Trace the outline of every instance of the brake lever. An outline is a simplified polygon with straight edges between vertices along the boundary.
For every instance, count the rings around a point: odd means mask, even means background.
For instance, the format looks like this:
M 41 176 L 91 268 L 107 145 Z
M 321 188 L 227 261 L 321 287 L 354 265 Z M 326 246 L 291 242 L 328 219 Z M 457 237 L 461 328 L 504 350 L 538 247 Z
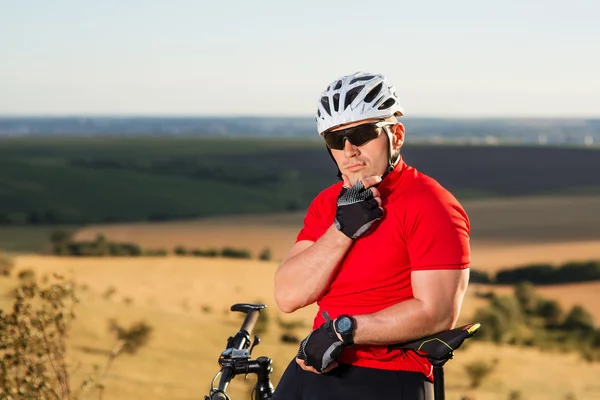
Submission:
M 254 348 L 256 346 L 259 344 L 260 344 L 260 337 L 257 335 L 255 335 L 254 338 L 254 340 L 250 348 L 249 353 L 251 355 Z

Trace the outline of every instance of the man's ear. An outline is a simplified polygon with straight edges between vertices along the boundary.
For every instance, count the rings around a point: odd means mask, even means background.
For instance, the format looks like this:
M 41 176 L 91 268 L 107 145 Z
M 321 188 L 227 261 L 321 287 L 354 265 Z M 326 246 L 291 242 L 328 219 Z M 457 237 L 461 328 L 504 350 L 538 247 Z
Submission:
M 404 141 L 405 133 L 405 128 L 402 124 L 398 122 L 393 126 L 391 130 L 393 134 L 393 144 L 395 148 L 399 148 L 403 145 Z

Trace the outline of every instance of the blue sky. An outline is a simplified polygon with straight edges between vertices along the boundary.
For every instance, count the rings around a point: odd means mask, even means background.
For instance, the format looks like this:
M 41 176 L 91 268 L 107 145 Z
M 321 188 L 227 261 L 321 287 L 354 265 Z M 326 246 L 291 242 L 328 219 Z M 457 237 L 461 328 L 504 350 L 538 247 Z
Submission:
M 313 115 L 318 94 L 336 77 L 359 70 L 385 73 L 396 87 L 408 116 L 471 116 L 600 117 L 600 2 L 595 0 L 573 0 L 568 2 L 530 0 L 493 2 L 467 0 L 437 1 L 280 1 L 131 0 L 77 1 L 0 0 L 0 114 L 51 115 Z

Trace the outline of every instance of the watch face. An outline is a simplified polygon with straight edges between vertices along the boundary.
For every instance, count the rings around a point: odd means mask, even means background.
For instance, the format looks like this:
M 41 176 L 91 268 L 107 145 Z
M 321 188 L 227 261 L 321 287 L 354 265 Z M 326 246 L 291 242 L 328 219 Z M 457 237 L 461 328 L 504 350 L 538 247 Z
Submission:
M 349 318 L 345 317 L 340 319 L 337 322 L 338 330 L 341 332 L 345 332 L 350 330 L 352 326 L 351 320 Z

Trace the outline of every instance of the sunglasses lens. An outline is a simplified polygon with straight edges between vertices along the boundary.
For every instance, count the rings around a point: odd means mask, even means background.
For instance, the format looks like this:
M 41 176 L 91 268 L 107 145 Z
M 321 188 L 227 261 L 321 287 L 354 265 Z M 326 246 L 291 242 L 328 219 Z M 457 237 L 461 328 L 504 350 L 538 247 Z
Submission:
M 325 136 L 325 140 L 327 145 L 330 149 L 341 150 L 343 149 L 344 145 L 344 136 L 336 134 L 337 133 L 327 133 Z
M 327 145 L 330 149 L 343 150 L 346 137 L 350 142 L 350 143 L 356 146 L 361 146 L 367 142 L 378 137 L 382 129 L 375 124 L 365 124 L 339 131 L 332 132 L 325 134 L 325 140 Z

